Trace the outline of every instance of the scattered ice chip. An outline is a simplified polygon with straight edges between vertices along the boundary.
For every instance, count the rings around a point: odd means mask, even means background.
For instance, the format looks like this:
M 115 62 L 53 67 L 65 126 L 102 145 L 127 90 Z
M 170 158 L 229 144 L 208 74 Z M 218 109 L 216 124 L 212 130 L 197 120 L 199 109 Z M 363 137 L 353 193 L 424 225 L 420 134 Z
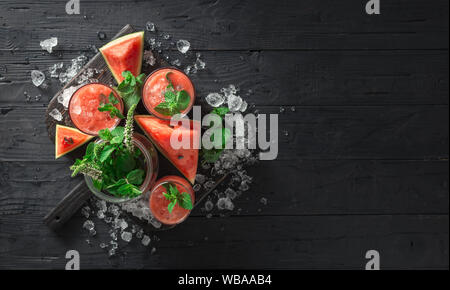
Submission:
M 57 98 L 58 102 L 62 104 L 65 108 L 68 108 L 68 106 L 70 99 L 72 95 L 79 87 L 80 86 L 73 86 L 66 88 Z
M 285 112 L 285 108 L 284 107 L 280 107 L 279 109 L 279 113 L 284 113 Z
M 197 174 L 195 178 L 195 181 L 199 183 L 199 184 L 203 184 L 206 180 L 206 179 L 205 175 L 199 174 Z
M 171 64 L 175 66 L 179 66 L 177 67 L 181 66 L 181 61 L 178 59 L 176 59 L 172 61 Z
M 287 137 L 289 134 L 290 133 L 286 130 L 283 130 L 283 135 Z
M 144 246 L 148 246 L 151 240 L 149 236 L 148 235 L 144 235 L 141 241 L 141 242 Z
M 184 69 L 184 72 L 188 75 L 191 73 L 192 67 L 193 66 L 189 65 Z
M 226 198 L 222 197 L 223 198 L 219 198 L 216 205 L 217 205 L 218 209 L 221 210 L 225 209 L 226 207 Z
M 195 184 L 193 187 L 194 191 L 196 192 L 200 191 L 201 187 L 201 185 L 199 184 Z
M 121 237 L 123 241 L 124 240 L 126 242 L 130 242 L 132 238 L 132 234 L 129 232 L 125 231 L 121 233 Z
M 128 223 L 124 220 L 123 219 L 119 222 L 121 223 L 119 224 L 121 229 L 123 230 L 127 228 L 128 227 Z
M 295 106 L 291 106 L 291 111 L 294 112 L 296 111 L 296 107 Z
M 243 101 L 242 101 L 241 97 L 234 95 L 230 95 L 227 102 L 229 110 L 233 112 L 237 111 L 239 110 L 241 106 Z
M 50 77 L 54 78 L 58 78 L 59 76 L 59 69 L 60 71 L 63 67 L 63 63 L 61 62 L 53 64 L 49 69 Z
M 97 216 L 100 220 L 101 219 L 105 218 L 104 212 L 103 211 L 99 211 L 97 212 Z
M 248 182 L 243 181 L 239 187 L 239 190 L 243 191 L 247 191 L 249 188 L 248 184 L 246 183 Z
M 81 213 L 86 219 L 89 218 L 90 214 L 90 208 L 87 206 L 86 206 L 81 209 Z
M 215 93 L 209 93 L 206 97 L 205 99 L 208 104 L 213 107 L 218 107 L 222 105 L 224 103 L 225 99 L 223 95 L 213 92 Z
M 115 255 L 115 249 L 112 248 L 108 251 L 108 255 L 111 256 Z
M 163 35 L 163 39 L 168 40 L 171 38 L 170 34 L 164 33 Z
M 107 245 L 106 244 L 102 242 L 102 243 L 99 244 L 100 248 L 102 248 L 102 249 L 107 247 Z
M 197 70 L 201 70 L 206 68 L 206 64 L 205 62 L 201 60 L 199 56 L 198 55 L 195 63 L 194 66 Z
M 88 231 L 93 230 L 95 226 L 93 222 L 90 220 L 86 220 L 83 225 L 83 228 L 87 229 Z
M 63 117 L 61 113 L 60 113 L 58 109 L 55 108 L 51 111 L 50 111 L 49 115 L 57 121 L 62 121 Z
M 210 180 L 210 181 L 205 182 L 204 186 L 206 190 L 209 190 L 213 188 L 215 184 L 215 182 Z
M 265 205 L 267 205 L 268 201 L 267 198 L 263 197 L 260 199 L 260 202 Z
M 155 65 L 156 61 L 156 60 L 152 52 L 146 50 L 144 53 L 143 57 L 144 61 L 146 64 L 151 66 Z
M 225 190 L 225 194 L 228 198 L 233 199 L 235 199 L 237 195 L 236 190 L 235 192 L 232 188 L 228 188 Z
M 58 42 L 58 39 L 55 37 L 51 37 L 51 38 L 41 41 L 40 40 L 40 45 L 42 49 L 48 51 L 50 53 L 52 53 L 53 47 L 57 46 Z
M 31 73 L 31 79 L 33 84 L 37 87 L 38 87 L 45 81 L 45 77 L 44 73 L 38 70 L 32 70 Z
M 110 233 L 110 235 L 112 239 L 113 240 L 115 240 L 113 241 L 117 240 L 117 233 L 113 231 L 113 232 Z
M 246 101 L 243 101 L 241 105 L 239 110 L 242 112 L 245 112 L 247 109 L 248 105 Z
M 181 39 L 177 41 L 176 44 L 178 51 L 184 54 L 190 49 L 190 42 L 186 40 Z
M 232 201 L 229 198 L 225 198 L 225 209 L 232 211 L 234 209 L 234 205 Z
M 148 21 L 146 24 L 146 30 L 148 31 L 155 32 L 156 30 L 156 25 L 152 22 Z
M 100 40 L 102 40 L 106 39 L 106 33 L 103 32 L 103 31 L 99 31 L 98 30 L 97 35 Z
M 156 253 L 156 249 L 154 246 L 151 250 L 151 255 L 155 254 Z
M 213 209 L 214 205 L 210 200 L 209 200 L 205 202 L 205 210 L 207 211 L 211 211 Z

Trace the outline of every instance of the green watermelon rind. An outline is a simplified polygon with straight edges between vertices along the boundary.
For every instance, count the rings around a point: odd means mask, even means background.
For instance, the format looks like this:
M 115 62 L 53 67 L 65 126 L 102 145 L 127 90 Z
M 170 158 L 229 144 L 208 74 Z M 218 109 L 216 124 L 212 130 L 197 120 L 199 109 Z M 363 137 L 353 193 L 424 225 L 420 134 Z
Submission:
M 75 128 L 70 127 L 58 124 L 56 125 L 55 136 L 55 159 L 57 159 L 62 156 L 67 154 L 73 151 L 89 141 L 93 138 L 95 137 L 82 132 Z M 71 149 L 64 152 L 60 152 L 60 154 L 58 154 L 58 145 L 57 140 L 58 142 L 58 136 L 59 128 L 63 128 L 77 133 L 83 135 L 87 137 L 83 142 L 81 142 L 76 146 Z
M 138 119 L 141 118 L 145 118 L 149 117 L 158 118 L 153 116 L 147 115 L 135 115 L 134 117 L 136 122 L 138 125 L 155 146 L 161 154 L 163 154 L 166 159 L 183 175 L 191 184 L 195 184 L 195 178 L 197 170 L 197 166 L 195 172 L 195 173 L 192 178 L 188 177 L 185 173 L 180 170 L 177 165 L 173 163 L 171 159 L 166 155 L 165 150 L 162 149 L 159 145 L 153 138 L 145 129 L 140 123 Z M 197 160 L 197 165 L 198 167 L 198 162 Z
M 140 74 L 141 72 L 143 55 L 144 41 L 144 31 L 140 31 L 138 32 L 137 32 L 125 35 L 113 40 L 110 42 L 106 44 L 99 49 L 111 73 L 117 82 L 118 83 L 120 83 L 121 75 L 117 76 L 112 68 L 112 67 L 108 61 L 106 56 L 103 53 L 103 51 L 125 40 L 129 39 L 136 38 L 137 35 L 140 35 L 141 44 L 141 48 L 139 49 L 139 53 L 140 53 L 138 65 L 139 65 L 136 76 Z

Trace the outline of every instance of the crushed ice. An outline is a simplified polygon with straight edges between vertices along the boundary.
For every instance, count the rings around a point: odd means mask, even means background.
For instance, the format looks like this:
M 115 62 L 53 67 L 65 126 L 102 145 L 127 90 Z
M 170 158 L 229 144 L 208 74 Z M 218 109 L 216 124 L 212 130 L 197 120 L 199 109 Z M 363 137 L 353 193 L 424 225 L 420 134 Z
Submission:
M 51 37 L 51 38 L 41 41 L 40 40 L 40 45 L 42 49 L 47 51 L 48 53 L 52 53 L 54 47 L 57 46 L 58 42 L 58 39 L 55 37 Z

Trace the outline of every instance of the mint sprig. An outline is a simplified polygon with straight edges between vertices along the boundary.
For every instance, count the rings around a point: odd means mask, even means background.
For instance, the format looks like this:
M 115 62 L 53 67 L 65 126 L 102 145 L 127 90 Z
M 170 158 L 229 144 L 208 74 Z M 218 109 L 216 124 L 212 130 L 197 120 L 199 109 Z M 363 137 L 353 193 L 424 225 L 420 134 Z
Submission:
M 172 72 L 168 72 L 165 76 L 169 83 L 166 87 L 166 90 L 164 94 L 165 100 L 159 104 L 155 107 L 155 111 L 156 111 L 164 115 L 171 116 L 180 113 L 188 107 L 190 102 L 190 97 L 186 90 L 182 90 L 178 91 L 174 88 L 173 84 L 169 77 Z
M 123 100 L 127 109 L 130 109 L 133 105 L 137 105 L 141 99 L 141 88 L 143 84 L 145 78 L 145 74 L 141 74 L 136 77 L 129 71 L 125 71 L 121 73 L 124 78 L 124 80 L 118 85 L 117 89 Z
M 180 207 L 181 207 L 188 210 L 192 210 L 193 207 L 190 195 L 186 192 L 180 193 L 176 186 L 173 185 L 169 183 L 170 184 L 165 184 L 163 185 L 167 191 L 162 193 L 165 198 L 171 202 L 168 205 L 168 210 L 171 214 L 176 204 L 178 203 Z
M 123 119 L 124 117 L 118 108 L 117 109 L 114 105 L 118 104 L 119 102 L 116 98 L 112 91 L 108 98 L 109 102 L 107 103 L 101 103 L 98 109 L 101 112 L 109 111 L 110 113 L 110 117 L 113 118 L 117 116 L 118 118 Z
M 145 177 L 145 164 L 143 159 L 139 150 L 132 150 L 128 143 L 132 140 L 126 136 L 127 132 L 124 127 L 119 126 L 112 130 L 104 129 L 99 131 L 98 135 L 103 142 L 98 143 L 92 142 L 88 145 L 85 155 L 82 159 L 77 159 L 70 169 L 73 171 L 72 176 L 82 173 L 91 177 L 94 185 L 98 190 L 105 190 L 116 196 L 133 198 L 143 193 L 139 188 Z M 127 126 L 133 119 L 133 110 L 128 112 L 127 117 Z
M 218 128 L 217 131 L 212 134 L 210 138 L 211 142 L 214 142 L 214 135 L 222 136 L 221 143 L 221 148 L 214 148 L 208 149 L 202 148 L 200 153 L 202 157 L 204 162 L 213 163 L 217 161 L 220 157 L 224 150 L 229 138 L 230 138 L 231 134 L 230 130 L 224 127 L 222 128 Z M 229 111 L 228 107 L 220 107 L 214 108 L 211 112 L 211 114 L 217 114 L 222 120 Z

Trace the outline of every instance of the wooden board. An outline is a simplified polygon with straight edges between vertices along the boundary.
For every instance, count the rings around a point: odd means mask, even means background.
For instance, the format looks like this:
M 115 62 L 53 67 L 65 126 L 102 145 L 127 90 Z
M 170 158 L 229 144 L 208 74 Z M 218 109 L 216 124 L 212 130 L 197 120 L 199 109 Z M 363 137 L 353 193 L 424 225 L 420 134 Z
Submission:
M 114 81 L 113 77 L 109 69 L 100 52 L 99 52 L 79 71 L 77 75 L 68 82 L 50 101 L 47 107 L 45 121 L 50 139 L 54 141 L 56 124 L 67 125 L 65 126 L 75 127 L 71 120 L 67 109 L 58 101 L 58 97 L 69 87 L 78 85 L 78 77 L 91 68 L 95 71 L 93 78 L 98 82 L 112 85 Z M 82 180 L 43 218 L 46 225 L 55 230 L 60 229 L 70 218 L 86 201 L 90 197 L 89 190 Z M 141 71 L 147 75 L 156 69 L 169 66 L 167 62 L 156 52 L 149 50 L 145 50 L 145 54 L 153 56 L 156 59 L 154 65 L 150 65 L 144 62 Z M 180 175 L 177 169 L 159 153 L 159 165 L 158 178 L 167 175 Z M 194 207 L 198 204 L 222 182 L 226 179 L 226 175 L 217 178 L 215 186 L 208 190 L 202 190 L 196 193 L 197 197 Z M 86 144 L 67 154 L 70 158 L 81 158 L 84 154 Z M 113 39 L 117 38 L 135 31 L 131 25 L 126 25 L 115 35 Z M 147 230 L 166 230 L 175 227 L 163 225 L 157 229 L 151 226 L 147 226 L 143 221 L 135 218 L 129 213 L 129 217 L 144 224 Z M 49 113 L 56 108 L 63 116 L 62 121 L 57 121 Z M 136 109 L 136 114 L 148 114 L 141 102 Z M 142 131 L 136 126 L 136 131 Z

